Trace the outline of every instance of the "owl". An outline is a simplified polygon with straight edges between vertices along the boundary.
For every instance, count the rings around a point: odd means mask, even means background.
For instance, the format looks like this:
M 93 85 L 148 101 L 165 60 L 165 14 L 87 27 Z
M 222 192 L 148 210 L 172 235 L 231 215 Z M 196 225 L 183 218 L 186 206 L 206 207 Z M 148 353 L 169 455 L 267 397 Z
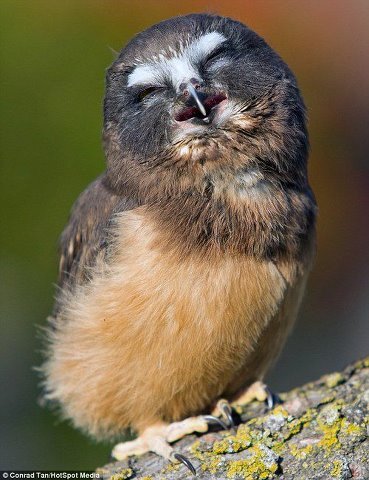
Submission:
M 58 405 L 64 418 L 96 439 L 117 439 L 130 429 L 138 438 L 115 446 L 112 455 L 118 459 L 150 451 L 174 462 L 183 462 L 194 473 L 190 460 L 176 452 L 173 442 L 191 432 L 204 432 L 215 422 L 225 429 L 232 425 L 232 404 L 241 400 L 272 398 L 262 380 L 281 350 L 297 313 L 314 256 L 316 204 L 307 177 L 308 139 L 304 104 L 292 71 L 261 37 L 238 21 L 214 15 L 192 14 L 166 20 L 137 35 L 123 48 L 107 72 L 103 138 L 107 168 L 78 198 L 61 238 L 60 278 L 54 310 L 50 319 L 43 372 L 44 398 Z

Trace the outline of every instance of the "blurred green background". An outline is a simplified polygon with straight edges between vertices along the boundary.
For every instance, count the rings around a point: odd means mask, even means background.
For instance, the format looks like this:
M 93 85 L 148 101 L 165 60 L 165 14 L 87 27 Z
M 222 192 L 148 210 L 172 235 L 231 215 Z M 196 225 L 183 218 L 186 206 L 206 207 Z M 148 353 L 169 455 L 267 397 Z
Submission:
M 256 30 L 281 54 L 297 75 L 309 109 L 311 140 L 310 178 L 319 202 L 319 253 L 296 329 L 270 378 L 270 384 L 278 391 L 300 384 L 325 372 L 341 368 L 348 362 L 369 353 L 369 214 L 369 59 L 369 4 L 367 0 L 344 1 L 336 0 L 185 1 L 65 0 L 1 0 L 1 198 L 2 214 L 0 271 L 1 283 L 1 469 L 92 469 L 108 460 L 110 445 L 97 445 L 37 405 L 38 379 L 32 367 L 40 363 L 40 343 L 36 337 L 36 325 L 43 325 L 52 307 L 57 267 L 57 241 L 73 202 L 79 193 L 104 167 L 101 139 L 104 71 L 114 58 L 111 49 L 118 50 L 135 33 L 167 17 L 197 11 L 209 11 L 235 17 Z

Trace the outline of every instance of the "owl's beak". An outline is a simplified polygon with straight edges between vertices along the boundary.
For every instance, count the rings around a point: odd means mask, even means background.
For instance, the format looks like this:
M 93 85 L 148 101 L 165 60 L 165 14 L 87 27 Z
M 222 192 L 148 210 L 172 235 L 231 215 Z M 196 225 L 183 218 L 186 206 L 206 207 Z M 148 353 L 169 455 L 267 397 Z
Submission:
M 207 111 L 204 102 L 208 95 L 203 91 L 203 83 L 200 79 L 192 78 L 188 81 L 184 82 L 180 84 L 179 89 L 179 97 L 185 104 L 185 111 L 186 109 L 189 113 L 190 109 L 197 117 L 202 118 L 207 118 Z
M 176 112 L 175 119 L 180 122 L 192 119 L 199 119 L 206 123 L 210 123 L 214 117 L 213 109 L 217 106 L 227 98 L 225 93 L 221 92 L 210 95 L 203 95 L 202 98 L 194 88 L 194 92 L 191 95 L 191 99 L 187 102 L 184 108 Z
M 188 83 L 184 83 L 180 85 L 181 99 L 185 103 L 185 107 L 176 112 L 175 119 L 180 122 L 195 118 L 202 120 L 205 123 L 210 123 L 211 119 L 209 116 L 213 109 L 215 107 L 224 100 L 226 99 L 226 95 L 222 92 L 211 94 L 204 92 L 202 84 L 195 79 L 191 79 Z
M 207 115 L 207 113 L 205 107 L 201 101 L 201 100 L 196 90 L 192 84 L 190 82 L 187 86 L 188 91 L 190 95 L 193 99 L 197 105 L 198 108 L 204 117 L 208 116 Z

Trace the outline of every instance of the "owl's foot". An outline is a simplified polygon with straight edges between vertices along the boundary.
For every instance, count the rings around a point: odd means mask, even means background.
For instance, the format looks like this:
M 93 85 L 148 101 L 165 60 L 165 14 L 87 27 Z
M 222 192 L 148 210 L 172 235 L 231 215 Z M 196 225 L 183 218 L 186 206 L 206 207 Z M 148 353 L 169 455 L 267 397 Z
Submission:
M 260 381 L 257 381 L 252 384 L 235 399 L 232 403 L 233 405 L 240 404 L 246 404 L 252 402 L 253 400 L 257 400 L 261 402 L 265 402 L 270 410 L 274 408 L 274 407 L 277 402 L 278 398 L 270 389 L 267 385 Z
M 217 403 L 212 413 L 212 417 L 215 418 L 222 419 L 226 425 L 226 428 L 233 428 L 235 425 L 233 417 L 233 412 L 232 405 L 225 399 L 220 399 Z
M 273 409 L 279 398 L 271 391 L 267 385 L 260 381 L 256 381 L 239 395 L 230 403 L 225 399 L 220 399 L 217 403 L 215 408 L 212 413 L 214 417 L 222 419 L 226 424 L 228 428 L 232 428 L 235 425 L 233 417 L 233 408 L 238 405 L 244 405 L 250 403 L 254 400 L 266 403 L 269 410 Z
M 113 448 L 112 457 L 118 460 L 123 460 L 133 455 L 138 455 L 149 452 L 152 452 L 167 459 L 171 462 L 176 463 L 181 462 L 190 470 L 193 475 L 196 475 L 196 470 L 188 458 L 183 455 L 176 452 L 169 444 L 176 441 L 185 436 L 196 432 L 201 433 L 207 432 L 210 424 L 218 424 L 222 429 L 227 429 L 227 425 L 220 419 L 211 415 L 203 416 L 191 417 L 181 421 L 168 424 L 161 424 L 150 427 L 144 430 L 138 438 L 134 440 L 118 444 Z

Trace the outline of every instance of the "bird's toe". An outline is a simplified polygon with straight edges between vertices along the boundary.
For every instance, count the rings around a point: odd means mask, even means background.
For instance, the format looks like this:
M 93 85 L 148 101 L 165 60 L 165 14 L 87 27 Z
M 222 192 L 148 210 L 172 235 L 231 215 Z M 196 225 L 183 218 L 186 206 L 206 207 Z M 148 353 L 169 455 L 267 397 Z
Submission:
M 280 401 L 278 396 L 272 392 L 270 388 L 264 383 L 260 381 L 257 381 L 252 384 L 236 398 L 234 402 L 231 403 L 234 405 L 244 405 L 250 403 L 255 400 L 262 402 L 265 402 L 270 410 Z
M 149 451 L 149 447 L 143 438 L 139 437 L 137 439 L 130 441 L 118 443 L 119 444 L 115 445 L 111 453 L 111 457 L 115 459 L 120 461 L 124 460 L 129 457 L 135 455 L 140 455 Z
M 233 414 L 234 413 L 232 407 L 228 401 L 224 399 L 222 399 L 217 402 L 217 406 L 216 407 L 220 413 L 220 414 L 222 418 L 226 423 L 228 427 L 229 428 L 233 428 L 235 425 Z
M 197 475 L 195 468 L 189 459 L 184 455 L 175 451 L 169 443 L 178 440 L 186 435 L 190 433 L 207 431 L 208 427 L 206 422 L 200 417 L 191 417 L 181 422 L 177 422 L 167 425 L 156 425 L 146 428 L 137 439 L 130 441 L 119 443 L 114 447 L 111 455 L 114 459 L 122 461 L 133 455 L 140 455 L 148 452 L 152 452 L 168 460 L 173 463 L 181 463 L 187 467 L 193 475 Z

